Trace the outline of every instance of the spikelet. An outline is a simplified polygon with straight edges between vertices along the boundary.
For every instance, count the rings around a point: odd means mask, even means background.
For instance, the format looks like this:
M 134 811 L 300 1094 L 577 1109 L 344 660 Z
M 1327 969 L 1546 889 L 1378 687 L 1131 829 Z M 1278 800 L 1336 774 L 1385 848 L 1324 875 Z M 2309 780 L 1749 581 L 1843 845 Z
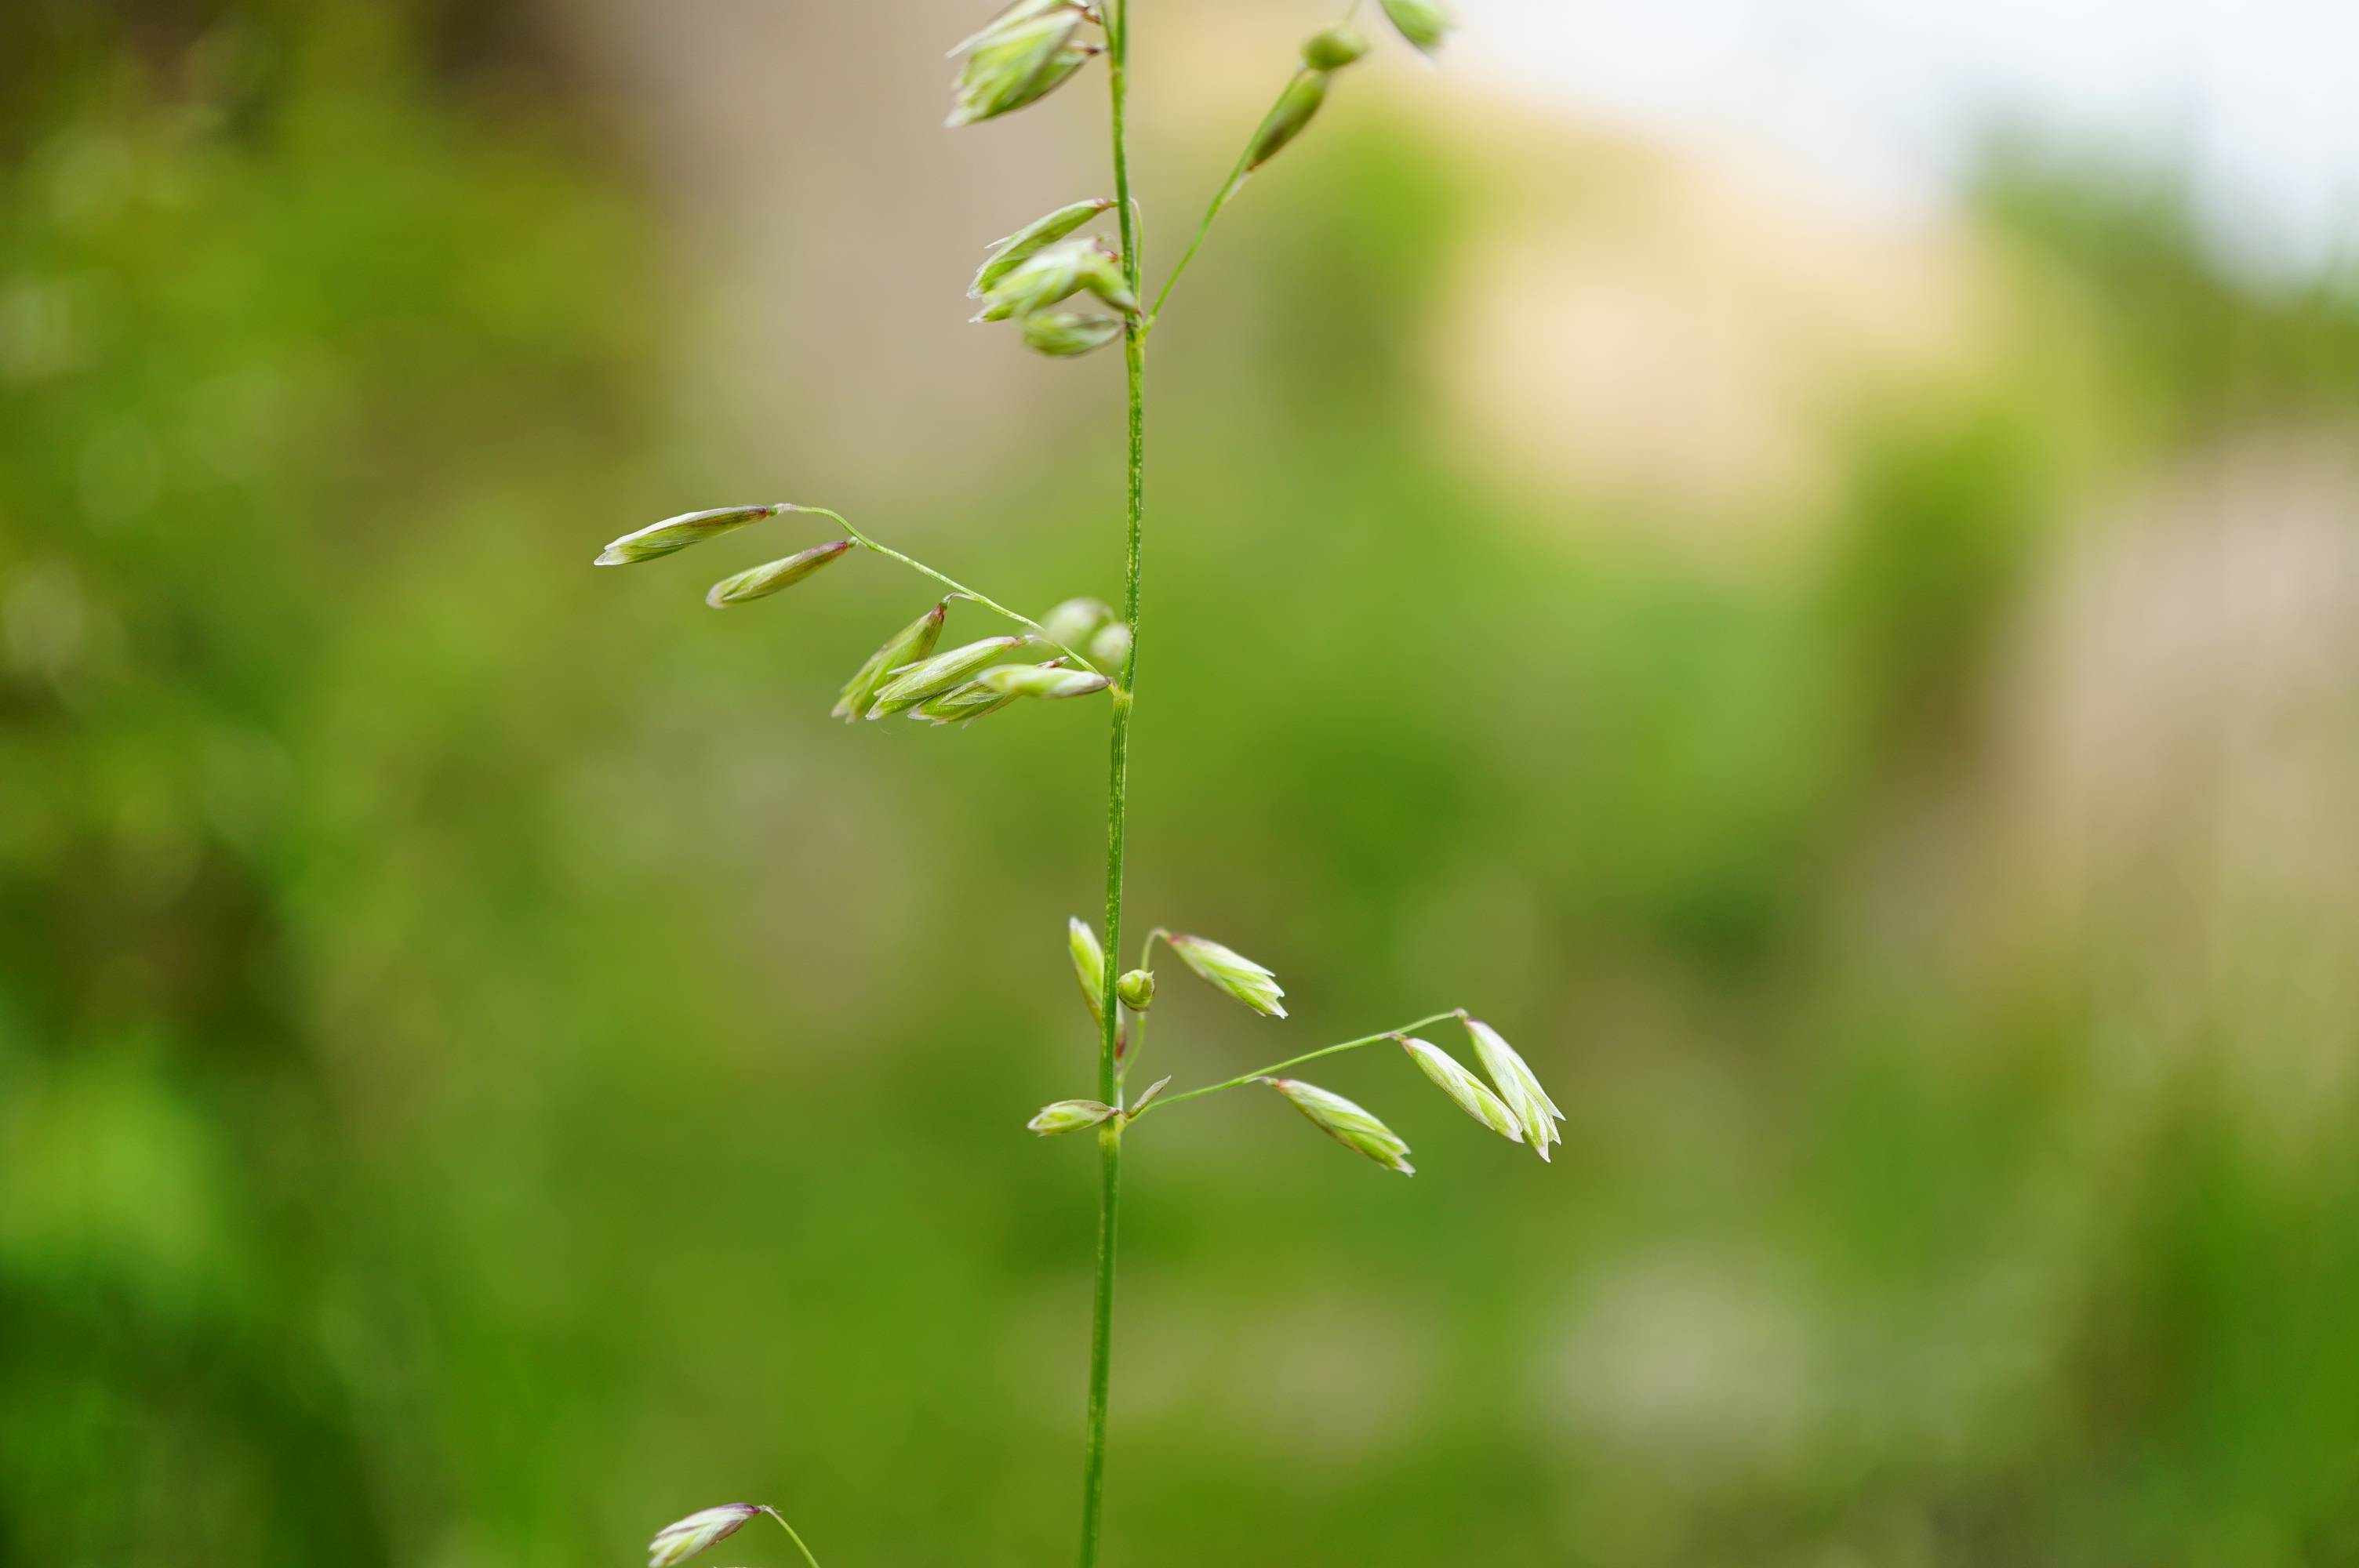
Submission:
M 1453 16 L 1442 0 L 1381 0 L 1382 8 L 1390 23 L 1405 40 L 1430 58 L 1437 52 L 1456 23 Z
M 649 1568 L 670 1568 L 731 1535 L 765 1510 L 760 1505 L 732 1503 L 704 1509 L 666 1526 L 655 1535 L 650 1544 Z
M 610 542 L 592 563 L 600 567 L 636 564 L 659 557 L 794 508 L 786 503 L 769 505 L 722 507 L 672 516 Z
M 1288 145 L 1306 127 L 1323 103 L 1331 76 L 1324 70 L 1307 70 L 1296 76 L 1256 133 L 1247 154 L 1247 170 L 1257 170 Z
M 1314 35 L 1302 45 L 1301 57 L 1304 64 L 1312 70 L 1332 72 L 1354 63 L 1368 52 L 1370 46 L 1364 37 L 1347 27 L 1337 24 Z
M 1504 1102 L 1473 1073 L 1435 1045 L 1420 1039 L 1404 1037 L 1401 1042 L 1408 1054 L 1436 1085 L 1471 1117 L 1511 1141 L 1521 1142 L 1524 1135 L 1520 1121 Z
M 899 714 L 968 681 L 975 673 L 1001 654 L 1021 645 L 1025 639 L 1014 635 L 983 639 L 895 670 L 878 687 L 866 717 L 874 719 Z
M 1049 213 L 993 243 L 986 258 L 970 286 L 969 297 L 981 298 L 996 287 L 1011 270 L 1046 246 L 1063 238 L 1115 204 L 1111 198 L 1099 198 L 1073 203 Z
M 858 720 L 873 706 L 876 692 L 892 671 L 926 659 L 934 650 L 945 623 L 948 603 L 939 603 L 877 649 L 849 678 L 832 714 L 849 722 Z
M 848 539 L 815 546 L 732 576 L 714 584 L 707 593 L 706 603 L 716 609 L 768 596 L 806 579 L 852 549 L 854 542 Z
M 1026 1124 L 1028 1130 L 1044 1136 L 1059 1134 L 1094 1126 L 1103 1122 L 1116 1114 L 1114 1108 L 1096 1100 L 1076 1099 L 1056 1102 L 1044 1108 Z
M 1070 917 L 1069 922 L 1069 946 L 1078 981 L 1091 1014 L 1102 1030 L 1103 1026 L 1103 1001 L 1105 958 L 1099 938 L 1091 925 L 1078 917 Z
M 1316 1126 L 1351 1149 L 1384 1167 L 1404 1174 L 1415 1173 L 1407 1158 L 1410 1147 L 1364 1108 L 1333 1093 L 1296 1080 L 1266 1077 L 1261 1080 L 1278 1091 Z
M 1561 1141 L 1557 1124 L 1563 1117 L 1522 1057 L 1489 1024 L 1469 1018 L 1463 1022 L 1480 1062 L 1496 1087 L 1499 1098 L 1521 1125 L 1527 1141 L 1544 1162 L 1550 1158 L 1550 1146 Z
M 1197 975 L 1257 1012 L 1282 1019 L 1288 1015 L 1279 1000 L 1284 994 L 1272 971 L 1220 944 L 1200 936 L 1179 935 L 1167 937 L 1168 944 Z

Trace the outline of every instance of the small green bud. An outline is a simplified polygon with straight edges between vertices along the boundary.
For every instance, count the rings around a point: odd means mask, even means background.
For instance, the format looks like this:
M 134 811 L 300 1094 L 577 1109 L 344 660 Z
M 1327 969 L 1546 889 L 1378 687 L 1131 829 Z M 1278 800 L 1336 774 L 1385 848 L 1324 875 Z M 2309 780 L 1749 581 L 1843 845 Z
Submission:
M 1463 1021 L 1479 1059 L 1498 1091 L 1498 1096 L 1521 1126 L 1527 1141 L 1545 1162 L 1550 1159 L 1550 1146 L 1562 1141 L 1557 1124 L 1563 1117 L 1525 1061 L 1491 1026 L 1471 1018 Z
M 1043 1136 L 1060 1134 L 1097 1125 L 1117 1114 L 1113 1108 L 1095 1100 L 1077 1099 L 1057 1102 L 1046 1107 L 1027 1123 L 1027 1129 Z
M 938 604 L 889 640 L 867 659 L 845 685 L 832 716 L 852 721 L 860 719 L 874 703 L 876 691 L 891 671 L 927 658 L 935 647 L 946 621 L 947 601 Z
M 1301 57 L 1306 66 L 1315 71 L 1334 71 L 1356 62 L 1368 52 L 1370 46 L 1363 36 L 1347 27 L 1336 24 L 1312 36 L 1302 47 Z
M 1061 239 L 1114 205 L 1113 199 L 1100 198 L 1074 203 L 1053 211 L 993 243 L 969 290 L 969 297 L 981 298 L 998 285 L 1011 270 L 1046 246 Z
M 1069 946 L 1080 986 L 1092 1015 L 1102 1030 L 1103 1026 L 1103 996 L 1105 960 L 1102 946 L 1093 928 L 1078 917 L 1070 917 L 1069 922 Z
M 1169 1076 L 1155 1082 L 1134 1102 L 1126 1108 L 1125 1119 L 1135 1118 L 1151 1103 L 1172 1080 Z
M 1520 1142 L 1524 1140 L 1519 1121 L 1504 1102 L 1474 1075 L 1439 1048 L 1421 1039 L 1404 1038 L 1401 1043 L 1413 1060 L 1444 1092 L 1473 1119 L 1512 1141 Z
M 609 543 L 593 562 L 596 566 L 619 566 L 654 559 L 725 534 L 756 521 L 796 508 L 787 503 L 769 505 L 725 507 L 690 513 L 669 518 Z
M 977 684 L 1006 695 L 1052 699 L 1078 697 L 1103 690 L 1112 684 L 1105 675 L 1067 668 L 1059 661 L 1037 665 L 1006 665 L 988 669 L 977 677 Z
M 851 549 L 854 542 L 848 539 L 808 548 L 795 555 L 741 572 L 714 584 L 706 595 L 706 603 L 715 609 L 771 595 L 810 576 Z
M 764 1510 L 760 1505 L 734 1503 L 704 1509 L 662 1528 L 650 1543 L 649 1568 L 670 1568 L 737 1531 Z
M 1277 1078 L 1260 1079 L 1282 1094 L 1312 1123 L 1347 1147 L 1383 1166 L 1404 1174 L 1415 1173 L 1407 1158 L 1410 1147 L 1364 1108 L 1332 1092 L 1295 1080 Z
M 1456 24 L 1453 15 L 1442 0 L 1381 0 L 1382 9 L 1397 31 L 1407 41 L 1430 57 L 1438 50 Z
M 1118 676 L 1129 656 L 1133 643 L 1133 635 L 1127 623 L 1116 622 L 1105 626 L 1088 643 L 1087 654 L 1092 663 L 1111 675 Z
M 1134 1011 L 1143 1012 L 1148 1010 L 1155 991 L 1156 981 L 1152 972 L 1143 969 L 1134 969 L 1122 974 L 1117 982 L 1117 991 L 1123 1004 Z
M 976 672 L 1000 655 L 1022 644 L 1026 639 L 1013 635 L 981 640 L 899 668 L 880 686 L 866 717 L 873 719 L 894 716 L 966 682 Z
M 1284 994 L 1272 971 L 1218 943 L 1197 936 L 1181 935 L 1166 937 L 1169 945 L 1197 975 L 1258 1012 L 1281 1019 L 1288 1015 L 1278 1000 Z
M 995 692 L 972 680 L 919 704 L 908 715 L 913 719 L 939 726 L 954 722 L 964 724 L 996 712 L 1016 701 L 1015 697 Z
M 1330 77 L 1326 71 L 1308 70 L 1297 75 L 1255 135 L 1247 157 L 1247 170 L 1258 169 L 1296 137 L 1315 114 L 1324 100 Z
M 1104 347 L 1120 338 L 1124 328 L 1117 319 L 1101 316 L 1086 316 L 1052 312 L 1037 312 L 1023 318 L 1022 331 L 1025 345 L 1048 357 L 1081 357 Z
M 1049 611 L 1042 621 L 1042 629 L 1049 641 L 1071 650 L 1080 650 L 1088 639 L 1114 618 L 1114 611 L 1102 601 L 1093 598 L 1080 597 L 1062 601 Z

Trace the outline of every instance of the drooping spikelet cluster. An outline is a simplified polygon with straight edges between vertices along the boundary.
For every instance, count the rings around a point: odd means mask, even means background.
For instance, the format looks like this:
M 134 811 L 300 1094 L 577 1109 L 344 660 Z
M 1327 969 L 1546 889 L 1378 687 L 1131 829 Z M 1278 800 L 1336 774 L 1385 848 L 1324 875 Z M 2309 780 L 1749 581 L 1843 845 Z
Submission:
M 953 83 L 954 105 L 945 123 L 951 129 L 991 119 L 1036 103 L 1064 83 L 1092 59 L 1104 52 L 1103 45 L 1082 34 L 1084 27 L 1101 27 L 1103 19 L 1095 6 L 1067 0 L 1014 0 L 984 27 L 949 50 L 951 58 L 962 58 L 962 69 Z
M 1123 334 L 1123 321 L 1115 316 L 1074 314 L 1049 308 L 1084 292 L 1127 317 L 1137 315 L 1140 304 L 1125 276 L 1121 253 L 1103 238 L 1076 236 L 1077 231 L 1115 205 L 1111 199 L 1098 198 L 1069 204 L 995 242 L 967 292 L 983 306 L 973 319 L 980 323 L 1019 319 L 1026 345 L 1049 357 L 1076 357 L 1109 344 Z
M 1068 600 L 1026 634 L 989 637 L 937 654 L 951 600 L 971 596 L 953 592 L 887 640 L 850 676 L 832 711 L 849 721 L 906 715 L 931 725 L 970 722 L 1025 698 L 1057 699 L 1085 696 L 1110 688 L 1130 651 L 1130 630 L 1099 600 Z M 711 509 L 668 518 L 606 545 L 593 564 L 615 567 L 652 561 L 772 516 L 817 509 L 777 503 Z M 856 536 L 819 545 L 723 579 L 709 589 L 705 602 L 717 609 L 766 597 L 810 577 L 866 541 Z M 1001 662 L 1034 645 L 1054 652 L 1041 663 Z
M 1448 1097 L 1476 1121 L 1512 1142 L 1528 1143 L 1544 1162 L 1560 1137 L 1557 1124 L 1562 1118 L 1521 1056 L 1487 1025 L 1460 1015 L 1491 1081 L 1489 1085 L 1432 1043 L 1405 1035 L 1397 1037 L 1410 1057 Z M 1276 1089 L 1315 1125 L 1357 1152 L 1391 1170 L 1409 1175 L 1408 1145 L 1366 1109 L 1332 1092 L 1288 1078 L 1271 1076 L 1258 1080 Z
M 1116 204 L 1103 197 L 1069 203 L 994 242 L 968 292 L 983 304 L 975 322 L 1018 321 L 1024 344 L 1049 357 L 1073 359 L 1107 346 L 1125 335 L 1125 320 L 1143 333 L 1141 305 L 1123 253 L 1108 240 L 1078 232 Z M 951 53 L 964 58 L 948 124 L 955 127 L 987 120 L 1036 102 L 1069 79 L 1103 48 L 1082 37 L 1082 28 L 1103 22 L 1096 7 L 1071 0 L 1016 0 Z M 1298 136 L 1322 105 L 1334 74 L 1366 55 L 1370 45 L 1359 34 L 1341 25 L 1323 29 L 1303 44 L 1299 68 L 1250 141 L 1230 190 Z M 1380 0 L 1387 17 L 1406 40 L 1429 55 L 1440 47 L 1452 23 L 1440 0 Z M 1081 314 L 1051 308 L 1085 294 L 1119 314 Z
M 1561 1113 L 1520 1054 L 1492 1027 L 1461 1011 L 1426 1022 L 1456 1017 L 1463 1026 L 1489 1083 L 1430 1041 L 1401 1033 L 1371 1036 L 1311 1054 L 1319 1055 L 1386 1040 L 1397 1041 L 1429 1078 L 1473 1119 L 1510 1141 L 1528 1144 L 1545 1162 L 1560 1138 Z M 1213 1088 L 1256 1082 L 1276 1089 L 1317 1126 L 1358 1153 L 1401 1173 L 1411 1173 L 1408 1144 L 1369 1111 L 1333 1092 L 1269 1071 Z M 1160 939 L 1195 974 L 1234 1000 L 1265 1016 L 1284 1020 L 1283 991 L 1271 969 L 1210 938 L 1157 930 L 1147 946 Z M 1164 1079 L 1126 1108 L 1093 1099 L 1064 1100 L 1045 1107 L 1027 1125 L 1045 1136 L 1136 1119 L 1169 1080 Z M 1103 1029 L 1107 957 L 1091 925 L 1075 917 L 1068 922 L 1069 946 L 1079 987 L 1093 1021 Z M 1156 992 L 1154 973 L 1143 968 L 1119 976 L 1115 989 L 1124 1015 L 1117 1022 L 1117 1060 L 1123 1059 L 1137 1017 L 1145 1014 Z M 1190 1090 L 1181 1099 L 1211 1091 Z

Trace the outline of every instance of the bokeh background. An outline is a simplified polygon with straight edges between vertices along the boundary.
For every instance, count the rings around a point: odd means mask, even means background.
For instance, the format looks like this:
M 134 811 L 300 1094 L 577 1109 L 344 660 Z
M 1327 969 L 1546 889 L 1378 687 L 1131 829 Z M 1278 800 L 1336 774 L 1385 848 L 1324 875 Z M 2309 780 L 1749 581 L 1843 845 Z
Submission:
M 2321 92 L 2350 19 L 2337 5 L 2037 7 L 1757 5 L 1466 4 L 1467 35 L 1440 73 L 1388 44 L 1234 208 L 1156 341 L 1150 600 L 1136 754 L 1135 909 L 1272 962 L 1299 1006 L 1279 1025 L 1170 978 L 1151 1049 L 1184 1086 L 1464 1001 L 1520 1043 L 1570 1113 L 1552 1169 L 1491 1141 L 1386 1052 L 1324 1073 L 1419 1146 L 1413 1183 L 1353 1162 L 1266 1096 L 1221 1096 L 1143 1129 L 1130 1160 L 1108 1563 L 1560 1565 L 2338 1564 L 2359 1552 L 2359 290 L 2331 195 L 2359 135 Z M 1103 731 L 1093 703 L 1025 708 L 962 732 L 827 722 L 836 684 L 929 594 L 875 559 L 724 618 L 697 601 L 739 542 L 626 574 L 587 569 L 604 539 L 679 509 L 782 497 L 820 503 L 1019 604 L 1118 589 L 1118 362 L 1043 362 L 962 318 L 980 243 L 1103 183 L 1100 79 L 992 126 L 945 135 L 942 48 L 976 19 L 963 1 L 16 0 L 0 9 L 0 1562 L 473 1568 L 630 1562 L 654 1524 L 726 1498 L 779 1500 L 832 1564 L 1055 1563 L 1072 1539 L 1093 1182 L 1088 1145 L 1021 1133 L 1039 1103 L 1087 1088 L 1093 1047 L 1060 933 L 1097 898 Z M 1322 5 L 1138 0 L 1137 115 L 1149 245 L 1167 261 Z M 2158 123 L 2048 111 L 2133 86 L 2162 38 L 2233 50 L 2245 89 Z M 785 1563 L 784 1542 L 749 1533 L 723 1561 Z

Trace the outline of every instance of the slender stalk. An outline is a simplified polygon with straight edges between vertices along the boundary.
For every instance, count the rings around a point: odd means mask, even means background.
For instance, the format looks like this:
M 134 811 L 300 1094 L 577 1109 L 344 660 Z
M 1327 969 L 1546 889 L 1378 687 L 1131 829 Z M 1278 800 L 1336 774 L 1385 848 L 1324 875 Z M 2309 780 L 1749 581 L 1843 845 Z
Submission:
M 1110 734 L 1105 950 L 1119 955 L 1123 915 L 1129 734 L 1139 644 L 1144 497 L 1144 324 L 1135 314 L 1126 320 L 1125 338 L 1127 419 L 1127 537 L 1124 619 L 1131 628 L 1132 643 L 1113 697 Z M 1120 1192 L 1122 1120 L 1114 1118 L 1101 1130 L 1101 1191 L 1085 1441 L 1084 1487 L 1079 1561 L 1082 1568 L 1096 1568 L 1102 1538 L 1112 1329 Z M 1131 16 L 1131 0 L 1105 0 L 1110 92 L 1110 137 L 1125 270 L 1134 296 L 1141 287 L 1136 209 L 1132 196 L 1125 118 Z M 1120 1105 L 1118 961 L 1105 965 L 1099 1074 L 1100 1098 L 1106 1104 Z
M 1148 313 L 1146 327 L 1150 330 L 1171 293 L 1202 245 L 1213 223 L 1223 210 L 1243 186 L 1248 177 L 1247 164 L 1251 155 L 1251 146 L 1249 143 L 1210 204 L 1186 250 L 1158 294 Z
M 793 1527 L 777 1509 L 765 1505 L 762 1510 L 777 1520 L 787 1532 L 810 1568 L 821 1568 L 811 1551 Z
M 871 538 L 842 514 L 826 507 L 797 506 L 798 511 L 828 517 L 841 525 L 856 545 L 908 567 L 952 590 L 952 596 L 965 599 L 1029 630 L 1038 641 L 1060 651 L 1082 668 L 1096 673 L 1095 667 L 1083 654 L 1049 637 L 1040 623 L 1008 608 L 919 560 Z
M 1381 1033 L 1343 1042 L 1265 1066 L 1233 1079 L 1174 1095 L 1162 1096 L 1139 1111 L 1136 1120 L 1147 1114 L 1190 1099 L 1253 1083 L 1272 1074 L 1319 1058 L 1388 1040 L 1396 1040 L 1415 1030 L 1452 1018 L 1464 1018 L 1463 1009 L 1437 1013 Z
M 1216 220 L 1232 199 L 1241 190 L 1252 172 L 1249 167 L 1254 143 L 1249 139 L 1228 176 L 1212 199 L 1186 250 L 1157 295 L 1140 333 L 1151 331 L 1171 293 L 1198 254 Z M 1272 114 L 1307 71 L 1307 68 L 1296 70 L 1273 103 Z M 1348 25 L 1360 11 L 1362 0 L 1353 0 L 1339 25 Z

